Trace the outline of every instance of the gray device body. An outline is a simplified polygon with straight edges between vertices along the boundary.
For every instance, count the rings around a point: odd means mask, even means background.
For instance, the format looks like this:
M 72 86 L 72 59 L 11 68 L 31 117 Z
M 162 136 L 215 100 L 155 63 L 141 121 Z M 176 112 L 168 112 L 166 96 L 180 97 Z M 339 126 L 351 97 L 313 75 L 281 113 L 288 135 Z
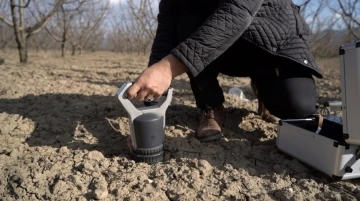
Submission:
M 289 119 L 281 120 L 278 127 L 278 134 L 276 144 L 279 150 L 292 156 L 314 168 L 336 179 L 343 180 L 358 178 L 360 177 L 360 124 L 358 120 L 360 112 L 360 40 L 353 43 L 341 46 L 340 51 L 341 93 L 342 100 L 328 103 L 327 107 L 341 108 L 342 117 L 332 116 L 326 116 L 323 122 L 320 133 L 318 127 L 319 120 L 317 117 L 305 119 Z
M 119 99 L 123 107 L 127 112 L 129 116 L 132 146 L 132 148 L 130 151 L 131 157 L 137 162 L 144 162 L 150 164 L 159 162 L 163 160 L 163 143 L 165 135 L 165 114 L 168 107 L 172 99 L 173 88 L 170 88 L 166 94 L 166 98 L 162 97 L 159 100 L 156 105 L 148 106 L 137 108 L 133 105 L 131 101 L 125 97 L 125 91 L 133 84 L 130 82 L 126 82 L 121 86 L 117 92 L 118 99 Z

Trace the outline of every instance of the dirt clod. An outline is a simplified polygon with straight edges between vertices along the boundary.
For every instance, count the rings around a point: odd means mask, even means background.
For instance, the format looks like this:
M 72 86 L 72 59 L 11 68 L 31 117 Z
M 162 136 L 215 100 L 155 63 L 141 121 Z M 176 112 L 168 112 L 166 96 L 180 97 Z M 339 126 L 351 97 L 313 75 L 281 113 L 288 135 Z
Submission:
M 100 200 L 105 199 L 108 195 L 108 187 L 107 189 L 108 184 L 104 177 L 100 177 L 98 178 L 94 178 L 94 179 L 91 184 L 90 190 L 94 193 L 92 193 L 94 199 Z

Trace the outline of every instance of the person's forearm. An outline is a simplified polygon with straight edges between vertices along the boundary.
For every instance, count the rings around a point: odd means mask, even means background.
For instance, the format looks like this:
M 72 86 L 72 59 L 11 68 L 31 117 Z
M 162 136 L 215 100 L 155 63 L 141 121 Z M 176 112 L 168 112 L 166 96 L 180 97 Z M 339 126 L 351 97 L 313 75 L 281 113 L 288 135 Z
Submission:
M 171 54 L 168 55 L 162 59 L 159 63 L 160 64 L 164 66 L 170 70 L 172 79 L 173 79 L 178 76 L 184 73 L 188 70 L 184 64 L 174 56 Z

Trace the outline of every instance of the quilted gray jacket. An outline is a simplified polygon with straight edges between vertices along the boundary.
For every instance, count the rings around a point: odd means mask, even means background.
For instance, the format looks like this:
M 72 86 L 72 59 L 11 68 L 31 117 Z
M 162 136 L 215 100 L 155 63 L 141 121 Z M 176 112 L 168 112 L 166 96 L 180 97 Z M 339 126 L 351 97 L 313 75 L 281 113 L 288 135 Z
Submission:
M 305 36 L 310 33 L 308 26 L 299 13 L 299 7 L 290 0 L 161 0 L 159 5 L 158 26 L 149 61 L 149 65 L 151 65 L 170 53 L 174 55 L 184 63 L 189 70 L 190 75 L 195 77 L 213 61 L 228 49 L 233 43 L 237 41 L 240 37 L 244 39 L 274 55 L 283 57 L 309 68 L 316 77 L 321 78 L 323 77 L 310 51 L 310 48 Z M 204 20 L 200 26 L 188 37 L 181 41 L 178 41 L 176 33 L 179 29 L 177 21 L 184 13 L 192 13 L 196 16 L 203 16 Z M 186 29 L 185 25 L 180 29 Z

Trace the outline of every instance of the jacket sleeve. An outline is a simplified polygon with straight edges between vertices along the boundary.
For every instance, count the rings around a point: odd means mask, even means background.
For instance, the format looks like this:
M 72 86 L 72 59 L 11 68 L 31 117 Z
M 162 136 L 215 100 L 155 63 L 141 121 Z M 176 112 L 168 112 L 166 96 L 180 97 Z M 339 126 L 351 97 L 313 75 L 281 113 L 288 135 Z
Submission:
M 189 37 L 171 50 L 171 54 L 172 54 L 184 63 L 191 75 L 195 77 L 208 65 L 228 49 L 234 42 L 238 40 L 251 23 L 254 17 L 260 8 L 264 0 L 223 0 L 222 2 L 218 7 L 197 30 Z
M 179 14 L 178 8 L 177 1 L 171 0 L 161 0 L 159 4 L 159 12 L 157 16 L 158 24 L 154 40 L 152 46 L 148 66 L 150 66 L 159 61 L 164 57 L 169 54 L 171 50 L 177 45 L 176 36 L 176 27 L 178 19 Z

